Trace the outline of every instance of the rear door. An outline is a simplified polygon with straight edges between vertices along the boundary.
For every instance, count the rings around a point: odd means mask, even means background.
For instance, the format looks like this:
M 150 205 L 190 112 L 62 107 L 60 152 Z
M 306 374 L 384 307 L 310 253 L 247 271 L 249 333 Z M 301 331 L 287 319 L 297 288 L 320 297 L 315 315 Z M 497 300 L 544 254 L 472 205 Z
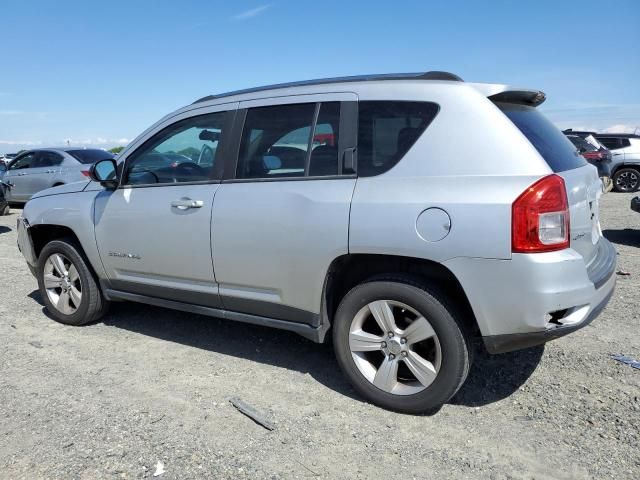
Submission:
M 236 173 L 222 183 L 214 202 L 212 239 L 214 263 L 222 301 L 225 309 L 314 325 L 318 323 L 324 280 L 328 267 L 333 259 L 348 252 L 348 235 L 350 203 L 356 180 L 355 175 L 343 168 L 342 158 L 355 147 L 356 94 L 344 93 L 327 95 L 306 95 L 241 103 L 236 124 L 237 165 L 229 169 Z
M 64 159 L 59 153 L 48 151 L 38 151 L 36 157 L 35 161 L 28 177 L 28 187 L 31 195 L 50 187 L 53 186 L 56 173 L 60 171 L 60 166 Z
M 522 132 L 545 160 L 553 171 L 564 179 L 567 193 L 570 212 L 570 247 L 581 254 L 586 264 L 590 263 L 597 253 L 597 244 L 602 236 L 599 219 L 599 200 L 602 194 L 602 185 L 596 168 L 586 162 L 573 145 L 560 130 L 541 113 L 533 107 L 516 104 L 498 103 L 499 107 Z

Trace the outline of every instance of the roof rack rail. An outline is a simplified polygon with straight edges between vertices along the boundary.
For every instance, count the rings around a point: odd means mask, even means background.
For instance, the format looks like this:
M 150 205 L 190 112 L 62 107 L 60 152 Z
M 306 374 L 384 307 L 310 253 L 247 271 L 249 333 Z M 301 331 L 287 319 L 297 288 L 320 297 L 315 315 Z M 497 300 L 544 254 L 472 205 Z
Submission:
M 251 93 L 262 91 L 280 89 L 301 86 L 319 85 L 333 83 L 356 82 L 390 80 L 431 80 L 435 81 L 439 80 L 450 81 L 463 82 L 462 78 L 452 73 L 441 71 L 427 71 L 429 72 L 411 73 L 379 74 L 339 77 L 309 80 L 286 83 L 277 84 L 240 90 L 219 94 L 205 96 L 192 103 L 195 104 L 235 95 Z
M 420 78 L 426 80 L 437 80 L 456 81 L 463 82 L 462 78 L 452 73 L 443 71 L 428 71 L 421 75 Z

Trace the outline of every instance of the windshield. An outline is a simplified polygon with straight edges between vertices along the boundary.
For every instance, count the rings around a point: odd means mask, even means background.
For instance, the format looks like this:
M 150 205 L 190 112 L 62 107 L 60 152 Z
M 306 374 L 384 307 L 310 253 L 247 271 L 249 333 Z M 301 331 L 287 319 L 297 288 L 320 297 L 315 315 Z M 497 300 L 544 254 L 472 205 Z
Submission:
M 587 164 L 584 158 L 579 154 L 574 146 L 558 128 L 541 113 L 533 107 L 518 104 L 496 103 L 503 112 L 527 138 L 545 160 L 552 170 L 556 173 L 581 167 Z
M 80 149 L 78 150 L 68 150 L 67 153 L 73 156 L 75 159 L 84 164 L 92 164 L 100 160 L 109 159 L 115 158 L 113 154 L 107 151 L 98 149 Z

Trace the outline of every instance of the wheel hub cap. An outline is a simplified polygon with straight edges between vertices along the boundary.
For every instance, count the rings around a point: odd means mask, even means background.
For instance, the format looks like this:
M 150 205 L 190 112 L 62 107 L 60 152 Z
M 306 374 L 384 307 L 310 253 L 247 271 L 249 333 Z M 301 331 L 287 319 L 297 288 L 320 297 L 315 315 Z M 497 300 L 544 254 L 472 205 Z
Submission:
M 400 355 L 403 350 L 403 346 L 400 343 L 400 341 L 395 339 L 390 339 L 392 340 L 387 341 L 386 353 L 389 354 L 393 354 L 397 356 Z M 384 348 L 383 351 L 385 350 Z
M 43 273 L 43 281 L 46 294 L 52 306 L 60 312 L 66 315 L 70 315 L 76 312 L 79 307 L 82 300 L 82 283 L 77 269 L 69 259 L 60 253 L 55 253 L 48 257 L 45 263 Z
M 378 300 L 370 303 L 362 308 L 355 316 L 351 324 L 349 334 L 349 345 L 354 363 L 362 375 L 376 387 L 388 393 L 399 395 L 410 395 L 420 392 L 433 383 L 440 369 L 442 358 L 440 342 L 429 321 L 415 309 L 403 303 L 390 300 Z

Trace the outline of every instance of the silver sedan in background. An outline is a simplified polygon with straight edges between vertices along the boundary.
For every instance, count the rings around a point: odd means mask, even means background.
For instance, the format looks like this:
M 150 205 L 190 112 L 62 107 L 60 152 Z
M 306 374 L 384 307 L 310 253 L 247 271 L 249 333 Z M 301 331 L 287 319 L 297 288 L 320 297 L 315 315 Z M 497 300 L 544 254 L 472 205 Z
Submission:
M 0 174 L 3 181 L 11 187 L 6 194 L 9 203 L 25 203 L 37 192 L 51 187 L 85 180 L 89 181 L 88 175 L 89 167 L 97 161 L 115 157 L 110 152 L 100 149 L 85 149 L 69 147 L 70 148 L 45 148 L 26 151 L 17 156 L 8 166 L 6 172 Z

